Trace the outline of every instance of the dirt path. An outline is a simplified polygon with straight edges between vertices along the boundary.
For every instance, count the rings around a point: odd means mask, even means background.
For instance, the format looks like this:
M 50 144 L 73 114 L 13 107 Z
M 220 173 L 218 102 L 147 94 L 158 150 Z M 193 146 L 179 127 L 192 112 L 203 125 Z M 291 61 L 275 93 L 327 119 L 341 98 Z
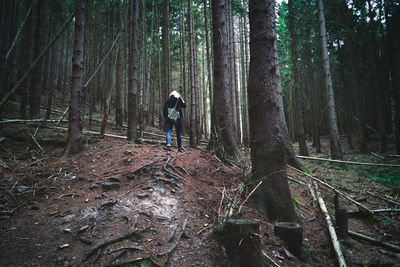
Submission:
M 43 132 L 40 143 L 50 142 L 45 146 L 46 156 L 40 152 L 15 153 L 13 159 L 6 153 L 1 154 L 0 187 L 0 266 L 108 266 L 116 266 L 131 262 L 130 266 L 229 266 L 229 261 L 223 247 L 217 240 L 213 232 L 218 214 L 224 212 L 224 208 L 234 197 L 240 204 L 247 195 L 235 196 L 241 171 L 224 165 L 211 154 L 198 150 L 193 150 L 187 154 L 164 150 L 162 146 L 130 144 L 123 140 L 90 138 L 84 151 L 62 163 L 58 159 L 62 152 L 62 143 L 53 141 L 63 138 L 56 133 Z M 281 240 L 273 234 L 273 223 L 266 221 L 251 208 L 251 201 L 245 204 L 240 214 L 235 214 L 234 218 L 243 218 L 261 221 L 260 235 L 263 253 L 282 266 L 336 266 L 336 261 L 323 215 L 304 184 L 309 182 L 308 178 L 288 168 L 288 176 L 301 182 L 289 182 L 294 204 L 304 228 L 302 249 L 303 257 L 298 259 L 287 254 Z M 368 195 L 367 190 L 385 193 L 387 189 L 362 175 L 355 175 L 356 169 L 311 162 L 304 162 L 308 170 L 370 208 L 396 208 L 379 198 Z M 381 247 L 347 237 L 338 236 L 348 265 L 385 264 L 392 266 L 400 264 L 400 255 Z M 399 217 L 383 214 L 373 218 L 349 218 L 349 229 L 394 244 L 399 244 Z M 330 214 L 334 214 L 332 191 L 320 186 Z M 16 150 L 25 151 L 27 141 L 17 140 L 8 147 Z M 357 207 L 340 198 L 341 205 L 351 211 L 357 211 Z M 221 206 L 221 193 L 225 189 L 226 194 Z
M 222 165 L 211 154 L 202 154 L 198 149 L 189 154 L 165 151 L 158 146 L 145 146 L 106 140 L 96 145 L 97 150 L 88 151 L 64 163 L 55 161 L 44 167 L 36 167 L 31 171 L 42 174 L 41 179 L 47 175 L 47 189 L 36 190 L 34 197 L 30 189 L 22 196 L 25 200 L 24 206 L 17 210 L 14 215 L 4 222 L 1 234 L 1 249 L 1 264 L 6 266 L 23 264 L 42 265 L 46 263 L 69 264 L 79 265 L 82 261 L 99 265 L 115 264 L 143 259 L 161 266 L 167 264 L 174 266 L 213 266 L 222 264 L 226 261 L 221 248 L 211 234 L 218 192 L 214 187 L 223 186 L 226 175 L 238 175 L 237 171 L 224 166 L 215 172 Z M 94 250 L 99 244 L 117 239 L 129 233 L 133 233 L 122 240 Z M 28 187 L 35 187 L 35 184 L 28 184 L 24 181 Z

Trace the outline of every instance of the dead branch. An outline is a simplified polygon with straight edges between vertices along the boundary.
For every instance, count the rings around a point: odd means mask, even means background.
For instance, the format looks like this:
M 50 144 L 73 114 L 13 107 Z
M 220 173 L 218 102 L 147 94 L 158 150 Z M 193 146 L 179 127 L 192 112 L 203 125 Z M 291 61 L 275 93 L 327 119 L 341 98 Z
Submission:
M 329 233 L 331 237 L 331 240 L 333 244 L 334 250 L 338 260 L 339 266 L 343 267 L 347 266 L 341 250 L 340 245 L 337 238 L 336 232 L 334 228 L 328 212 L 324 201 L 318 189 L 318 185 L 314 181 L 314 186 L 317 196 L 318 200 L 321 210 L 325 217 L 326 223 L 328 227 Z
M 323 161 L 339 163 L 350 164 L 355 165 L 374 166 L 393 167 L 400 167 L 400 165 L 394 164 L 373 163 L 358 162 L 348 161 L 344 161 L 331 159 L 312 157 L 302 156 L 296 155 L 297 158 L 313 160 Z
M 385 158 L 373 152 L 369 152 L 372 153 L 370 154 L 380 159 L 384 160 Z
M 139 236 L 141 235 L 135 231 L 133 231 L 123 236 L 119 237 L 115 239 L 109 240 L 102 243 L 100 243 L 93 247 L 87 252 L 85 254 L 82 258 L 81 262 L 83 262 L 85 261 L 92 256 L 101 249 L 102 249 L 108 246 L 108 245 L 122 241 L 126 239 L 128 239 L 136 235 L 140 235 Z
M 373 211 L 370 210 L 370 209 L 358 202 L 348 196 L 335 188 L 329 184 L 313 176 L 295 168 L 290 166 L 291 165 L 286 165 L 290 168 L 302 174 L 307 176 L 313 180 L 329 188 L 340 195 L 356 205 L 357 206 L 361 208 L 363 210 L 372 215 L 374 215 Z
M 400 207 L 400 203 L 393 200 L 385 196 L 379 195 L 377 195 L 369 191 L 366 191 L 366 193 L 370 195 L 381 199 L 395 205 L 399 205 Z
M 31 137 L 40 150 L 44 153 L 45 153 L 43 149 L 37 141 L 35 137 L 33 136 L 36 135 L 37 131 L 37 129 L 34 135 L 32 135 L 29 131 L 28 133 Z
M 384 247 L 393 251 L 400 252 L 400 247 L 395 245 L 380 241 L 365 235 L 355 232 L 349 230 L 348 232 L 349 236 L 353 237 L 354 238 L 358 238 L 380 246 Z
M 302 185 L 306 185 L 307 184 L 299 180 L 289 176 L 287 176 L 287 179 L 291 181 L 295 182 Z

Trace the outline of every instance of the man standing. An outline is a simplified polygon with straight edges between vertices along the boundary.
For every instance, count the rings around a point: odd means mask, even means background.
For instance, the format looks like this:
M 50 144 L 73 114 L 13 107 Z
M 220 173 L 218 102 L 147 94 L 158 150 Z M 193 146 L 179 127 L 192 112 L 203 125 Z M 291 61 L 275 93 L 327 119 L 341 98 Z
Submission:
M 183 99 L 180 93 L 174 90 L 170 93 L 169 97 L 164 104 L 163 110 L 163 114 L 166 122 L 166 142 L 167 150 L 171 150 L 171 139 L 172 129 L 174 125 L 176 130 L 177 138 L 178 152 L 184 152 L 184 148 L 182 146 L 182 140 L 181 136 L 182 128 L 182 119 L 183 117 L 182 108 L 186 108 L 186 104 Z M 176 116 L 173 115 L 176 113 Z

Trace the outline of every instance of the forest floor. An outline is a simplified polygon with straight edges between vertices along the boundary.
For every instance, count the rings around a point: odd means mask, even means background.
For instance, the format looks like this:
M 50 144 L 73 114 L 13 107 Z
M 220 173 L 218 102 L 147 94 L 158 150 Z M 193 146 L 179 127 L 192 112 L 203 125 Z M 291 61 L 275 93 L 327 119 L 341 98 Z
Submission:
M 201 147 L 182 153 L 164 150 L 162 134 L 154 144 L 139 144 L 116 138 L 87 135 L 84 151 L 64 161 L 60 160 L 66 135 L 54 129 L 41 128 L 34 134 L 36 127 L 25 124 L 8 124 L 0 130 L 0 136 L 4 138 L 0 144 L 0 266 L 80 266 L 85 265 L 108 266 L 230 266 L 225 249 L 214 234 L 214 230 L 225 217 L 225 207 L 231 200 L 241 203 L 247 195 L 235 196 L 243 172 L 236 166 L 223 163 Z M 281 240 L 273 234 L 273 223 L 265 221 L 252 207 L 249 200 L 239 215 L 235 208 L 233 217 L 258 220 L 261 225 L 262 252 L 267 266 L 336 266 L 337 262 L 324 217 L 306 185 L 311 182 L 308 177 L 288 167 L 289 184 L 294 204 L 303 226 L 302 256 L 298 259 L 287 252 Z M 397 180 L 396 169 L 375 168 L 372 175 L 372 167 L 333 164 L 325 162 L 303 160 L 307 172 L 323 180 L 370 209 L 399 209 L 398 188 L 373 181 L 379 171 L 389 173 Z M 347 236 L 339 235 L 340 244 L 348 266 L 400 266 L 400 252 Z M 394 245 L 400 246 L 399 210 L 377 213 L 373 216 L 351 216 L 348 229 Z M 355 161 L 399 164 L 400 159 L 396 157 L 379 158 L 375 156 L 346 152 L 345 159 Z M 333 191 L 320 184 L 319 188 L 327 205 L 330 215 L 334 218 Z M 341 206 L 357 215 L 358 207 L 340 196 Z M 323 143 L 324 153 L 311 155 L 321 157 L 328 157 L 328 143 Z M 124 131 L 113 130 L 113 134 L 124 135 Z M 244 158 L 248 159 L 249 153 L 243 149 Z

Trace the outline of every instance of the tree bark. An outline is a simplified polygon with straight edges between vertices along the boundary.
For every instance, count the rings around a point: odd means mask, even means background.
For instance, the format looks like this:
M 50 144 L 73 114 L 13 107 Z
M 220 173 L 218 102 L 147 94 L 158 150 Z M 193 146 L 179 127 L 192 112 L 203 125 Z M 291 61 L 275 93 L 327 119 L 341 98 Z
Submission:
M 298 64 L 297 41 L 297 37 L 295 36 L 294 21 L 294 15 L 295 17 L 293 6 L 293 0 L 288 0 L 289 14 L 289 29 L 291 40 L 291 56 L 293 67 L 293 85 L 295 89 L 296 99 L 296 110 L 298 127 L 297 130 L 297 137 L 299 144 L 299 154 L 304 156 L 308 156 L 308 152 L 307 148 L 304 128 L 303 111 L 302 94 L 301 94 L 299 73 Z
M 322 0 L 317 0 L 318 14 L 319 21 L 320 39 L 321 48 L 324 74 L 324 86 L 326 91 L 328 108 L 329 122 L 330 144 L 331 154 L 332 159 L 339 159 L 343 157 L 340 145 L 339 133 L 337 124 L 336 111 L 332 82 L 329 59 L 327 42 L 325 20 L 324 9 Z
M 30 101 L 30 109 L 29 113 L 31 119 L 35 119 L 40 117 L 40 105 L 41 91 L 42 81 L 41 76 L 42 78 L 42 72 L 40 66 L 37 66 L 32 76 L 31 83 L 29 103 Z M 36 14 L 36 18 L 35 37 L 34 58 L 38 57 L 43 47 L 43 39 L 44 35 L 43 32 L 44 26 L 43 28 L 44 6 L 44 0 L 38 0 L 36 8 L 37 9 Z
M 216 0 L 212 2 L 212 17 L 213 37 L 214 59 L 214 83 L 213 87 L 214 95 L 214 100 L 211 113 L 211 135 L 208 147 L 210 149 L 214 149 L 217 155 L 222 158 L 234 158 L 235 160 L 239 158 L 239 153 L 235 138 L 233 126 L 233 119 L 231 105 L 231 92 L 229 85 L 228 34 L 227 15 L 228 9 L 224 0 Z
M 84 96 L 85 98 L 84 89 L 84 68 L 85 38 L 86 16 L 86 0 L 76 0 L 75 15 L 74 47 L 72 61 L 72 71 L 71 94 L 69 109 L 69 122 L 67 143 L 64 151 L 63 158 L 64 158 L 70 154 L 74 154 L 83 150 L 83 133 L 82 133 L 84 121 Z
M 191 147 L 196 147 L 196 141 L 195 139 L 197 135 L 196 108 L 196 90 L 197 90 L 195 82 L 195 68 L 194 47 L 192 17 L 192 5 L 191 0 L 188 0 L 188 20 L 189 42 L 189 73 L 190 81 L 189 86 L 191 94 L 191 104 L 190 123 L 189 142 Z
M 400 154 L 400 68 L 399 70 L 400 62 L 400 5 L 394 5 L 394 1 L 385 1 L 385 10 L 387 10 L 391 13 L 391 17 L 387 16 L 388 22 L 388 32 L 389 46 L 390 60 L 391 82 L 392 89 L 391 91 L 392 103 L 394 103 L 393 109 L 394 125 L 394 134 L 397 154 Z
M 250 39 L 250 65 L 248 90 L 251 145 L 252 174 L 251 179 L 254 185 L 256 181 L 262 180 L 263 184 L 257 189 L 253 195 L 257 209 L 270 220 L 297 222 L 298 218 L 294 209 L 287 180 L 285 152 L 289 144 L 284 115 L 279 67 L 277 53 L 277 42 L 275 28 L 275 1 L 249 0 Z
M 123 75 L 122 74 L 121 50 L 121 37 L 119 40 L 117 55 L 116 70 L 115 78 L 116 80 L 116 91 L 115 104 L 116 108 L 115 121 L 117 127 L 122 127 L 123 121 L 122 99 L 122 87 L 121 80 Z M 118 14 L 117 19 L 119 34 L 122 34 L 122 9 L 121 2 L 122 1 L 118 0 Z
M 139 83 L 138 76 L 138 44 L 139 46 L 138 37 L 139 3 L 139 0 L 131 0 L 130 7 L 130 50 L 129 71 L 129 75 L 128 108 L 128 123 L 127 138 L 132 141 L 138 137 L 137 128 L 137 122 L 138 118 L 137 113 L 137 96 Z

